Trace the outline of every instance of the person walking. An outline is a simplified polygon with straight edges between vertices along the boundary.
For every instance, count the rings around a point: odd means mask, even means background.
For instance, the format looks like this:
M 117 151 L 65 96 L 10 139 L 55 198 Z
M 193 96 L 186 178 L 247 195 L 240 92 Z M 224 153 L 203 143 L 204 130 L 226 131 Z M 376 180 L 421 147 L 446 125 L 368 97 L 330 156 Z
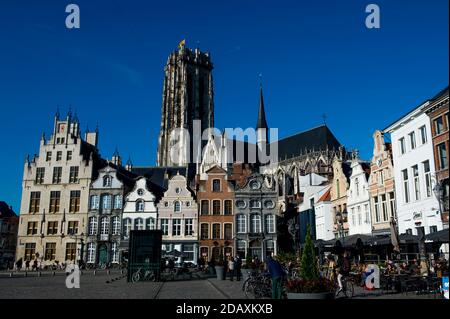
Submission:
M 272 282 L 272 299 L 281 299 L 282 291 L 282 285 L 283 279 L 286 274 L 283 268 L 279 262 L 275 260 L 270 256 L 268 256 L 267 259 L 267 269 L 270 275 Z
M 235 263 L 233 257 L 230 256 L 228 262 L 228 271 L 230 276 L 230 280 L 233 281 L 235 267 Z
M 27 271 L 31 269 L 29 268 L 30 264 L 30 260 L 26 260 L 25 265 L 25 270 L 27 270 Z
M 16 263 L 17 272 L 18 270 L 19 272 L 22 268 L 22 266 L 23 262 L 21 257 Z
M 238 254 L 235 258 L 235 264 L 236 280 L 239 281 L 241 280 L 241 274 L 242 260 Z

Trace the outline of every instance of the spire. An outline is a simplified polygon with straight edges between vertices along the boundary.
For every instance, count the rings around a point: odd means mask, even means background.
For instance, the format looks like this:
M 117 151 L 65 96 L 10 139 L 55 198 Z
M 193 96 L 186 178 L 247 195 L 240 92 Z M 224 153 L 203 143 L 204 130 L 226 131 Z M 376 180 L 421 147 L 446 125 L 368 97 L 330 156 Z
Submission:
M 260 90 L 259 107 L 258 114 L 257 127 L 255 128 L 264 128 L 267 130 L 268 127 L 267 124 L 265 113 L 264 105 L 263 94 L 262 84 L 260 81 Z
M 67 117 L 70 121 L 72 117 L 72 108 L 70 104 L 69 109 L 67 115 Z
M 73 118 L 73 122 L 75 123 L 79 123 L 79 120 L 77 115 L 77 111 L 75 110 Z
M 59 120 L 60 114 L 59 105 L 57 105 L 57 108 L 55 113 L 55 117 L 58 121 Z
M 119 153 L 117 146 L 116 145 L 115 150 L 113 154 L 113 157 L 118 156 L 116 157 L 120 156 Z

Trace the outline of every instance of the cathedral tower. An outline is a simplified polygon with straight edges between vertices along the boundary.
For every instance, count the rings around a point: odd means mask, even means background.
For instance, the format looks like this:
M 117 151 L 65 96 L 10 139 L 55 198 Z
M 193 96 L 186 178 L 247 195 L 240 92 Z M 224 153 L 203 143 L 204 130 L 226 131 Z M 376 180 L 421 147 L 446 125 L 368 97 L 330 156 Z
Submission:
M 185 166 L 189 163 L 193 163 L 195 159 L 193 155 L 198 146 L 193 147 L 193 134 L 194 120 L 201 120 L 200 135 L 206 129 L 214 126 L 214 112 L 212 71 L 213 67 L 209 53 L 204 53 L 198 49 L 192 49 L 186 48 L 183 40 L 176 51 L 172 52 L 168 58 L 165 68 L 165 76 L 163 90 L 163 95 L 160 133 L 158 146 L 157 161 L 157 166 Z M 170 141 L 170 137 L 173 129 L 185 128 L 190 133 L 190 139 L 185 139 L 181 136 L 178 140 Z M 175 144 L 180 145 L 179 150 L 180 161 L 176 162 L 171 158 L 171 147 Z

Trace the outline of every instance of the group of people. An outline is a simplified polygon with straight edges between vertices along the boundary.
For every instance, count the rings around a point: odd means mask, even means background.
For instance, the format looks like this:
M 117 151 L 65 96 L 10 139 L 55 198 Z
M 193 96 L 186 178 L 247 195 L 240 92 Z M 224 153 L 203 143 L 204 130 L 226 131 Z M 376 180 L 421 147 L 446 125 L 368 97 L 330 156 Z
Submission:
M 225 264 L 226 270 L 226 272 L 230 278 L 231 281 L 233 281 L 233 278 L 236 277 L 236 280 L 239 281 L 241 280 L 241 276 L 242 260 L 239 255 L 234 257 L 230 256 L 227 261 L 226 266 Z

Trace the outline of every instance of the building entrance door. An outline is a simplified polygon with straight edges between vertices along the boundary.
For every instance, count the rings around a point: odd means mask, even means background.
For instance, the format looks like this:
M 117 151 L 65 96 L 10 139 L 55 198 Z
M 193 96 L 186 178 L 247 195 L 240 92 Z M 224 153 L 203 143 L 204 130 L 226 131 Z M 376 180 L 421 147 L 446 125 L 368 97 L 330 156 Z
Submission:
M 101 265 L 106 264 L 108 261 L 108 257 L 106 244 L 105 246 L 104 244 L 99 247 L 99 258 L 98 258 L 100 266 Z

